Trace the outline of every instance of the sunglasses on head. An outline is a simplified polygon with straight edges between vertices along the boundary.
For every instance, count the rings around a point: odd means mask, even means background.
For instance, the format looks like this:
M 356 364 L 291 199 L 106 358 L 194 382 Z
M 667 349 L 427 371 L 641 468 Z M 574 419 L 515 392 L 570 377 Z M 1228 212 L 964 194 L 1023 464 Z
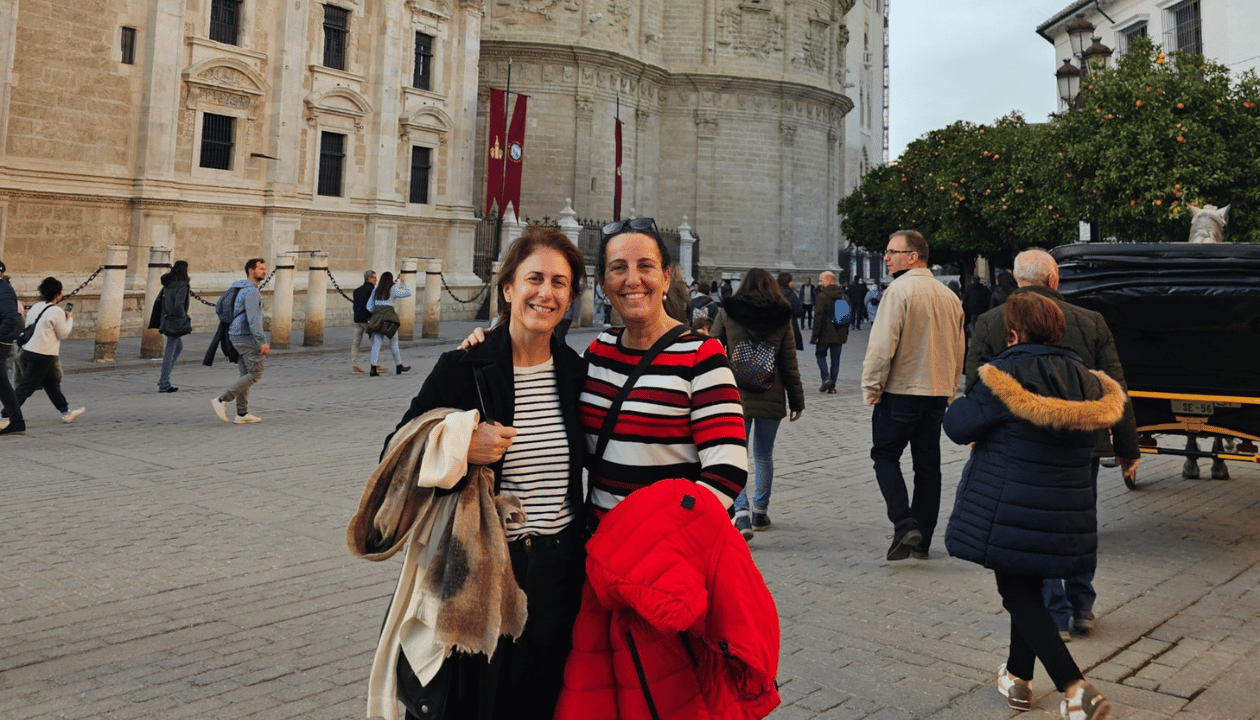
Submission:
M 648 230 L 652 231 L 653 236 L 660 236 L 653 218 L 643 217 L 638 217 L 625 220 L 607 223 L 601 227 L 601 235 L 604 240 L 625 232 L 643 232 Z

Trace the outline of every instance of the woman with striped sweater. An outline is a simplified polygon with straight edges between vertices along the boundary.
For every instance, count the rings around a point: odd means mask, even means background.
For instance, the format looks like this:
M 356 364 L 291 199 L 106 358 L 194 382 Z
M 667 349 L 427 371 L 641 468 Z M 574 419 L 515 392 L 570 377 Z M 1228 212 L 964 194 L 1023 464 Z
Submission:
M 593 457 L 607 410 L 637 363 L 658 339 L 680 324 L 666 313 L 663 301 L 670 286 L 669 255 L 652 218 L 637 218 L 605 225 L 601 230 L 601 249 L 597 264 L 597 279 L 606 296 L 626 325 L 606 330 L 593 341 L 585 354 L 590 368 L 578 403 L 590 455 L 590 502 L 597 516 L 610 509 L 635 490 L 669 478 L 688 478 L 712 490 L 729 509 L 747 481 L 745 430 L 739 392 L 721 343 L 688 330 L 669 343 L 634 384 L 621 409 L 602 458 Z

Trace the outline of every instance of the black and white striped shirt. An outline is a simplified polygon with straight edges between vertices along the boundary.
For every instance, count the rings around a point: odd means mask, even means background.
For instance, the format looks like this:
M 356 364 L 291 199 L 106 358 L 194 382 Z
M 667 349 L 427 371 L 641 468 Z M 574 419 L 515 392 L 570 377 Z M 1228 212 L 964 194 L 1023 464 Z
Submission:
M 568 497 L 570 449 L 560 405 L 554 363 L 551 359 L 533 367 L 514 367 L 515 389 L 514 427 L 518 432 L 504 457 L 500 492 L 513 494 L 521 500 L 527 519 L 524 524 L 507 523 L 507 536 L 510 541 L 528 534 L 549 535 L 563 530 L 573 519 L 575 511 Z

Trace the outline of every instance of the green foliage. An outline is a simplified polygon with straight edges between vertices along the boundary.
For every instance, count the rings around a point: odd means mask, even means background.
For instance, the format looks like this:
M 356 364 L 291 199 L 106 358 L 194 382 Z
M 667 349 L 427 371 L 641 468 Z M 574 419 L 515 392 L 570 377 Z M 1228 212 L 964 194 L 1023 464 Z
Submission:
M 924 233 L 932 244 L 932 262 L 944 263 L 982 254 L 1000 262 L 1029 246 L 1050 247 L 1077 239 L 1079 221 L 1099 220 L 1105 235 L 1133 241 L 1184 241 L 1188 236 L 1190 203 L 1232 204 L 1226 240 L 1260 242 L 1260 84 L 1253 72 L 1232 83 L 1227 68 L 1188 54 L 1164 55 L 1140 37 L 1115 69 L 1095 69 L 1086 80 L 1084 109 L 1059 115 L 1049 124 L 1029 125 L 1015 113 L 986 126 L 960 122 L 929 133 L 910 144 L 895 165 L 873 169 L 858 188 L 838 205 L 844 232 L 857 245 L 878 250 L 895 229 L 913 227 Z
M 1137 38 L 1115 69 L 1096 71 L 1084 81 L 1085 108 L 1058 116 L 1054 127 L 1055 143 L 1074 182 L 1070 187 L 1084 199 L 1087 216 L 1100 221 L 1105 233 L 1120 239 L 1147 242 L 1186 241 L 1190 219 L 1189 204 L 1232 205 L 1226 240 L 1260 242 L 1260 83 L 1252 72 L 1233 82 L 1226 66 L 1204 60 L 1201 55 L 1176 52 L 1166 55 L 1144 38 Z

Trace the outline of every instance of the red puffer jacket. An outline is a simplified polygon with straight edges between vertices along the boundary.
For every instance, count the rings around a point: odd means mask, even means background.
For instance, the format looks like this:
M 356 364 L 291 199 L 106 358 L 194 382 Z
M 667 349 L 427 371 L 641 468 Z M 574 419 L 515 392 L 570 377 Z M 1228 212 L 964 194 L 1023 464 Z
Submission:
M 710 491 L 685 480 L 667 480 L 636 491 L 606 515 L 587 547 L 587 578 L 556 716 L 557 720 L 669 720 L 718 718 L 755 720 L 766 716 L 781 702 L 775 685 L 779 648 L 779 622 L 774 602 L 742 536 L 732 525 L 721 503 Z

